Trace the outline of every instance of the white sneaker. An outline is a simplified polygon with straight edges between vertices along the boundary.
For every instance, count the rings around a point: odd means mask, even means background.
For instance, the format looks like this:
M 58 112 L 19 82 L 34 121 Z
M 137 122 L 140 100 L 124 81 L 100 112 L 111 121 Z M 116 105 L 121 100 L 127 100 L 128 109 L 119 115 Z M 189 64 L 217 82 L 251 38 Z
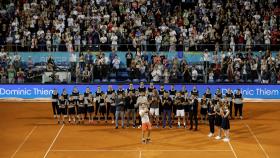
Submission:
M 216 140 L 220 140 L 221 138 L 221 136 L 216 136 L 215 138 Z
M 225 142 L 229 142 L 229 138 L 224 138 L 223 141 Z
M 213 133 L 209 133 L 208 136 L 208 137 L 212 137 L 214 134 Z
M 141 125 L 139 125 L 138 128 L 141 128 Z
M 243 118 L 241 115 L 240 117 L 241 121 Z

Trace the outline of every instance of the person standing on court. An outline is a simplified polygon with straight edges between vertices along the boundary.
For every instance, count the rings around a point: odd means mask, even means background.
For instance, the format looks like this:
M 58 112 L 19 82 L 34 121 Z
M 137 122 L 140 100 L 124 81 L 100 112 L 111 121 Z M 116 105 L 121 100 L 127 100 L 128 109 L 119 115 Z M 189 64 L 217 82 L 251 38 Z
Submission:
M 222 103 L 221 99 L 218 99 L 217 95 L 215 95 L 213 101 L 214 105 L 215 117 L 215 126 L 217 126 L 218 130 L 218 134 L 215 138 L 215 139 L 220 140 L 222 138 L 221 135 L 221 128 L 222 118 L 221 113 Z
M 177 92 L 176 95 L 174 103 L 176 107 L 176 116 L 178 119 L 178 128 L 182 127 L 181 126 L 181 117 L 183 120 L 184 129 L 186 126 L 185 117 L 184 104 L 185 100 L 184 96 L 182 96 L 180 92 Z
M 67 90 L 64 88 L 62 93 L 61 96 L 63 96 L 65 101 L 65 106 L 67 107 L 65 107 L 67 110 L 68 100 L 69 98 L 67 97 L 69 97 L 68 94 Z M 68 113 L 67 115 L 67 111 L 66 111 L 64 115 L 64 118 L 67 117 Z
M 75 86 L 72 91 L 72 95 L 74 99 L 75 109 L 76 109 L 75 112 L 77 116 L 78 114 L 78 103 L 79 95 L 80 95 L 78 90 L 76 86 Z
M 147 108 L 149 108 L 149 104 L 146 94 L 145 96 L 146 92 L 147 91 L 140 91 L 140 93 L 139 91 L 140 95 L 137 99 L 136 104 L 136 108 L 137 106 L 140 113 L 140 105 L 145 104 L 147 104 Z M 141 128 L 142 127 L 142 123 L 141 116 L 140 117 L 139 124 L 140 124 L 138 128 Z
M 243 111 L 243 98 L 241 92 L 241 91 L 239 88 L 234 96 L 234 105 L 235 113 L 235 117 L 237 117 L 237 113 L 239 112 L 239 118 L 242 119 L 243 119 L 243 115 L 242 117 Z
M 165 92 L 163 98 L 162 97 L 163 113 L 163 128 L 167 127 L 166 126 L 166 118 L 168 114 L 168 123 L 170 128 L 172 128 L 171 114 L 172 106 L 172 100 L 169 96 L 169 93 L 167 92 Z
M 153 124 L 153 122 L 156 122 L 156 127 L 159 128 L 159 110 L 160 102 L 160 98 L 158 94 L 158 91 L 155 89 L 153 89 L 153 92 L 148 98 L 150 105 L 150 110 L 151 120 L 151 124 Z
M 191 95 L 190 111 L 190 129 L 188 130 L 192 130 L 193 128 L 193 120 L 195 123 L 195 129 L 193 130 L 197 131 L 198 129 L 198 120 L 197 116 L 198 110 L 198 101 L 197 97 L 196 97 L 193 95 Z
M 198 91 L 196 86 L 194 86 L 191 92 L 191 95 L 194 95 L 194 97 L 198 97 L 199 95 L 199 91 Z
M 98 86 L 96 91 L 95 94 L 94 98 L 96 98 L 95 101 L 95 109 L 96 107 L 95 114 L 96 119 L 98 115 L 100 115 L 99 111 L 100 113 L 99 109 L 101 97 L 103 93 L 103 91 L 102 91 L 100 86 Z
M 144 92 L 146 92 L 146 88 L 144 84 L 144 82 L 140 82 L 140 86 L 138 88 L 139 93 Z
M 172 119 L 171 121 L 173 122 L 174 118 L 176 115 L 176 108 L 175 104 L 174 104 L 177 91 L 178 90 L 176 90 L 174 85 L 171 85 L 171 89 L 169 91 L 169 95 L 172 100 L 171 105 L 172 109 L 171 113 Z
M 215 114 L 215 109 L 214 109 L 215 107 L 211 100 L 208 100 L 207 103 L 208 121 L 209 120 L 210 133 L 209 133 L 208 137 L 210 137 L 214 136 L 215 128 L 215 116 L 216 112 Z
M 224 133 L 225 136 L 223 140 L 224 142 L 228 142 L 230 140 L 229 135 L 230 125 L 229 118 L 228 118 L 230 113 L 229 109 L 229 105 L 228 103 L 224 103 L 224 105 L 221 110 L 221 114 L 222 118 L 221 128 L 223 129 Z
M 130 119 L 132 116 L 133 128 L 135 125 L 134 126 L 135 120 L 135 111 L 133 99 L 133 91 L 128 91 L 128 93 L 126 97 L 125 98 L 125 105 L 127 116 L 127 128 L 129 128 L 130 124 Z
M 54 118 L 57 118 L 57 115 L 58 111 L 57 113 L 58 107 L 59 95 L 56 88 L 53 90 L 52 99 L 52 107 Z
M 222 99 L 223 96 L 222 95 L 221 89 L 219 88 L 218 88 L 215 93 L 215 95 L 216 95 L 218 99 Z
M 76 109 L 75 105 L 76 107 L 76 102 L 75 102 L 73 94 L 72 96 L 71 94 L 69 98 L 68 111 L 68 116 L 69 114 L 68 121 L 70 125 L 71 121 L 72 118 L 73 124 L 76 123 L 76 111 L 75 107 Z
M 112 87 L 110 84 L 108 87 L 108 89 L 106 93 L 106 104 L 107 106 L 106 111 L 106 115 L 108 119 L 111 112 L 111 109 L 113 109 L 112 111 L 113 115 L 111 119 L 112 119 L 112 125 L 114 122 L 114 118 L 115 112 L 114 108 L 116 107 L 111 108 L 113 102 L 114 106 L 115 104 L 115 103 L 112 99 L 113 93 L 115 93 L 115 91 Z
M 230 116 L 229 118 L 232 119 L 233 118 L 232 115 L 232 110 L 233 104 L 232 100 L 234 96 L 231 89 L 229 88 L 226 93 L 226 97 L 228 102 L 229 102 L 229 106 Z
M 85 92 L 84 93 L 84 102 L 85 100 L 84 106 L 85 104 L 85 109 L 86 109 L 87 109 L 88 105 L 88 98 L 91 93 L 92 93 L 89 87 L 87 87 Z M 89 113 L 85 110 L 85 120 L 87 117 L 87 113 Z
M 122 121 L 122 127 L 124 130 L 124 105 L 125 99 L 124 101 L 123 93 L 117 93 L 116 102 L 116 108 L 115 121 L 116 125 L 115 129 L 118 129 L 118 122 L 119 116 L 121 117 Z
M 64 117 L 65 116 L 67 111 L 66 110 L 66 101 L 63 95 L 61 97 L 60 95 L 58 106 L 58 124 L 60 124 L 62 120 L 62 124 L 65 124 Z

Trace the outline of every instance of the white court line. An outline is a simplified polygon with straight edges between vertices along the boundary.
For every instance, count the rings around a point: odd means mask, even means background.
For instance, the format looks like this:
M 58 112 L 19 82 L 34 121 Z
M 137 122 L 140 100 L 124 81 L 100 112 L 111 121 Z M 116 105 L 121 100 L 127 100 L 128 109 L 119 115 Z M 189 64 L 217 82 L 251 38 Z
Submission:
M 263 147 L 256 136 L 253 132 L 249 125 L 247 123 L 245 124 L 251 134 L 254 138 L 258 144 L 258 145 L 262 150 L 266 158 L 270 158 L 269 157 L 267 153 L 264 149 Z
M 48 154 L 50 151 L 50 150 L 54 144 L 56 140 L 61 132 L 64 126 L 64 124 L 63 124 L 55 137 L 52 142 L 45 154 L 44 157 L 45 158 L 46 158 Z
M 142 156 L 142 151 L 139 151 L 139 158 L 143 157 Z
M 15 157 L 16 154 L 22 147 L 29 138 L 34 131 L 37 127 L 38 126 L 34 126 L 30 132 L 28 134 L 23 141 L 18 147 L 11 157 L 11 158 Z
M 232 145 L 231 145 L 230 141 L 228 141 L 229 147 L 230 145 L 231 150 L 233 153 L 235 157 L 236 158 L 237 158 L 237 156 L 235 150 L 234 150 Z
M 220 152 L 233 151 L 231 150 L 206 150 L 208 149 L 204 150 L 195 149 L 191 150 L 193 149 L 185 150 L 152 150 L 154 149 L 146 150 L 136 150 L 130 149 L 124 150 L 126 149 L 122 150 L 117 150 L 111 149 L 113 150 L 99 149 L 101 150 L 97 149 L 94 149 L 90 150 L 51 150 L 49 151 L 58 152 L 139 152 L 137 151 L 144 152 L 152 151 L 155 152 L 153 151 L 168 152 L 184 152 L 191 151 L 208 152 Z

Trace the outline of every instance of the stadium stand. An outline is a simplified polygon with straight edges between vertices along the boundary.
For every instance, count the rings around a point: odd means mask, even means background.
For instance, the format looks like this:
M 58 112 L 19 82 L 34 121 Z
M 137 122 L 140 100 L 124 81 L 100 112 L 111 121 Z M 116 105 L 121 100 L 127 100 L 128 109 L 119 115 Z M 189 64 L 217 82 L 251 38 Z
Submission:
M 46 76 L 45 72 L 53 72 L 52 76 L 48 75 L 50 82 L 74 82 L 78 83 L 101 82 L 128 82 L 149 81 L 165 83 L 172 82 L 201 83 L 280 83 L 280 73 L 279 68 L 280 60 L 279 46 L 280 42 L 279 21 L 280 9 L 277 0 L 266 1 L 260 0 L 233 1 L 210 0 L 127 0 L 72 0 L 68 1 L 62 0 L 44 0 L 40 1 L 34 0 L 23 0 L 17 1 L 9 0 L 1 2 L 0 11 L 0 44 L 2 48 L 0 54 L 0 73 L 1 83 L 43 82 L 42 76 Z M 61 73 L 66 71 L 71 72 L 70 77 L 61 78 Z

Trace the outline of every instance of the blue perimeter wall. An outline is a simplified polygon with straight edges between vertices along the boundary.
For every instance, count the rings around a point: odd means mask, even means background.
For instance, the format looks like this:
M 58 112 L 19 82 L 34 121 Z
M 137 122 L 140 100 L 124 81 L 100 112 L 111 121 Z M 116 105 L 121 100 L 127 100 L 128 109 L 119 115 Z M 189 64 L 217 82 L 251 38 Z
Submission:
M 67 88 L 68 94 L 71 94 L 73 87 L 77 86 L 80 93 L 84 93 L 87 86 L 90 88 L 92 92 L 95 92 L 97 88 L 97 85 L 10 85 L 6 84 L 4 85 L 0 85 L 0 99 L 9 98 L 20 98 L 27 99 L 46 98 L 50 98 L 54 88 L 58 89 L 58 91 L 61 95 L 63 88 Z M 280 85 L 196 85 L 199 92 L 200 97 L 203 95 L 207 87 L 209 87 L 213 95 L 217 88 L 221 88 L 223 94 L 225 94 L 227 89 L 230 88 L 235 92 L 239 87 L 241 90 L 244 98 L 255 99 L 280 99 Z M 108 85 L 102 84 L 104 85 L 100 85 L 102 90 L 105 92 L 107 91 Z M 175 89 L 180 91 L 183 85 L 175 84 Z M 188 91 L 192 91 L 193 85 L 186 85 Z M 165 85 L 165 89 L 168 90 L 170 89 L 170 85 Z M 118 85 L 112 85 L 114 89 L 118 89 Z M 123 89 L 128 89 L 128 85 L 123 85 Z M 160 85 L 155 85 L 158 90 Z M 134 88 L 138 88 L 138 85 L 134 85 Z M 145 86 L 148 87 L 148 85 Z

